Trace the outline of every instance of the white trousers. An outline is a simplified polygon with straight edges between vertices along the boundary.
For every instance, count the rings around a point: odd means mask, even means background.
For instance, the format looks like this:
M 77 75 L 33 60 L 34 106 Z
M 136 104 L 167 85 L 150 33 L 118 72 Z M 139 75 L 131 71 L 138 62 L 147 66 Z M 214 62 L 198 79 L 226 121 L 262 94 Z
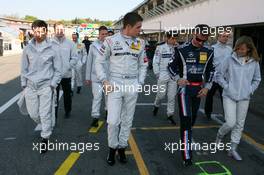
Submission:
M 223 105 L 224 109 L 225 117 L 226 122 L 224 123 L 218 131 L 218 135 L 221 137 L 224 137 L 227 133 L 231 131 L 231 142 L 234 143 L 239 144 L 242 134 L 242 132 L 244 128 L 245 120 L 246 118 L 249 105 L 249 100 L 239 101 L 235 101 L 227 97 L 224 97 L 223 100 Z
M 108 94 L 108 116 L 107 120 L 108 124 L 108 146 L 115 149 L 118 148 L 126 148 L 128 145 L 128 141 L 129 137 L 135 110 L 138 94 L 138 92 L 133 90 L 122 90 L 118 91 L 118 90 Z M 124 85 L 130 85 L 135 87 L 134 89 L 139 86 L 138 85 L 138 80 L 136 79 L 128 79 L 114 78 L 110 78 L 110 83 L 113 84 L 114 82 L 124 87 Z
M 27 109 L 30 116 L 37 124 L 41 124 L 42 128 L 41 133 L 41 137 L 44 138 L 49 138 L 52 133 L 52 101 L 52 92 L 51 87 L 47 87 L 40 89 L 37 90 L 32 88 L 27 87 L 25 90 L 25 97 Z
M 177 85 L 176 81 L 170 80 L 161 80 L 159 79 L 157 84 L 159 88 L 158 92 L 157 92 L 154 104 L 157 107 L 159 107 L 161 103 L 162 99 L 164 99 L 166 94 L 167 94 L 167 100 L 168 98 L 167 107 L 167 116 L 169 116 L 174 115 L 175 107 L 175 101 L 177 90 Z
M 75 69 L 72 69 L 72 80 L 71 84 L 72 90 L 73 90 L 75 86 L 75 82 L 77 87 L 82 87 L 83 85 L 83 65 L 79 62 L 78 62 Z
M 100 110 L 103 97 L 104 95 L 105 97 L 105 110 L 107 110 L 107 98 L 104 94 L 103 90 L 102 89 L 102 83 L 98 82 L 92 82 L 92 95 L 93 93 L 92 109 L 91 116 L 94 118 L 99 118 L 100 116 Z

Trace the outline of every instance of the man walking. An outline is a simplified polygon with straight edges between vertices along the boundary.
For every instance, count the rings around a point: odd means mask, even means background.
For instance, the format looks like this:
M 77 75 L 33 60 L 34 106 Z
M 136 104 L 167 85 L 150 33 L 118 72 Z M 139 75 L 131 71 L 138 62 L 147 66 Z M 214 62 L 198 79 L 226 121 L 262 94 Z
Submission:
M 102 83 L 97 77 L 95 67 L 96 59 L 101 56 L 100 55 L 100 49 L 102 48 L 103 44 L 104 41 L 108 34 L 108 30 L 105 26 L 101 26 L 100 28 L 99 26 L 99 35 L 98 40 L 94 41 L 91 45 L 89 51 L 86 68 L 86 84 L 88 85 L 92 85 L 92 92 L 93 96 L 92 107 L 91 117 L 92 115 L 93 120 L 91 124 L 91 127 L 98 127 L 98 123 L 100 116 L 100 110 L 101 104 L 103 97 Z M 104 70 L 108 73 L 107 62 L 104 66 Z M 105 98 L 105 101 L 107 101 L 107 98 Z M 105 110 L 107 111 L 107 107 L 107 105 Z M 106 114 L 107 116 L 107 112 L 106 111 Z
M 214 56 L 213 50 L 203 46 L 208 39 L 210 29 L 208 25 L 202 24 L 198 24 L 195 28 L 193 32 L 193 39 L 188 43 L 182 45 L 175 49 L 174 58 L 169 64 L 168 67 L 170 73 L 172 77 L 176 79 L 179 86 L 178 100 L 179 108 L 180 123 L 181 141 L 184 145 L 184 150 L 183 148 L 182 154 L 185 166 L 189 166 L 192 165 L 192 152 L 191 148 L 192 138 L 192 127 L 195 123 L 198 111 L 200 105 L 201 97 L 205 97 L 212 85 L 212 80 L 214 75 L 213 54 Z
M 175 98 L 177 89 L 177 85 L 176 81 L 172 80 L 170 77 L 168 70 L 168 64 L 171 59 L 172 59 L 176 42 L 176 37 L 171 35 L 173 34 L 169 33 L 169 31 L 166 35 L 167 39 L 166 43 L 165 43 L 161 45 L 157 46 L 154 57 L 153 62 L 153 70 L 158 80 L 158 84 L 159 90 L 157 93 L 155 100 L 154 105 L 153 115 L 156 116 L 160 106 L 161 102 L 161 101 L 165 96 L 167 92 L 168 103 L 167 104 L 167 118 L 171 124 L 176 125 L 176 124 L 173 118 L 175 107 Z
M 145 54 L 145 50 L 144 41 L 138 38 L 137 37 L 141 30 L 143 18 L 136 13 L 131 12 L 125 15 L 123 21 L 123 30 L 119 33 L 107 38 L 100 50 L 102 55 L 96 59 L 95 67 L 98 78 L 103 84 L 108 97 L 108 115 L 107 119 L 108 127 L 108 139 L 109 153 L 107 159 L 107 163 L 111 166 L 115 164 L 115 155 L 117 149 L 118 151 L 119 159 L 122 164 L 127 162 L 125 150 L 128 145 L 128 140 L 135 110 L 138 93 L 137 90 L 138 84 L 143 85 L 145 79 L 147 68 L 147 60 Z M 107 73 L 104 67 L 109 61 L 109 76 L 107 79 Z M 130 90 L 125 89 L 128 85 Z M 117 84 L 118 88 L 114 88 Z
M 24 49 L 21 64 L 21 85 L 24 90 L 27 110 L 30 116 L 35 122 L 41 126 L 42 150 L 41 154 L 47 151 L 47 146 L 48 140 L 52 133 L 53 126 L 52 125 L 52 119 L 53 95 L 53 91 L 57 86 L 61 79 L 62 73 L 62 61 L 58 55 L 51 42 L 47 38 L 47 23 L 41 20 L 37 20 L 32 23 L 32 29 L 34 32 L 34 38 L 30 42 Z
M 64 102 L 65 118 L 69 118 L 71 113 L 72 108 L 71 81 L 72 76 L 72 72 L 71 70 L 76 68 L 76 66 L 78 59 L 76 48 L 73 42 L 67 39 L 66 38 L 64 34 L 65 33 L 65 29 L 63 24 L 61 23 L 56 23 L 54 26 L 55 33 L 55 37 L 52 39 L 52 43 L 56 50 L 59 54 L 62 60 L 63 65 L 62 68 L 63 75 L 59 85 L 57 88 L 57 106 L 55 112 L 56 120 L 58 116 L 59 98 L 60 86 L 62 87 L 63 93 Z

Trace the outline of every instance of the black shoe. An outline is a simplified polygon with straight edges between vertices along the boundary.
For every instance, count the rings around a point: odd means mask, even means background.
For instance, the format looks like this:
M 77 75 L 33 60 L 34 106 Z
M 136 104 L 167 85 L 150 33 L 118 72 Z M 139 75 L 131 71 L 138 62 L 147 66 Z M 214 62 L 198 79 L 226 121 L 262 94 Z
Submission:
M 206 114 L 207 119 L 210 120 L 211 120 L 211 114 Z
M 105 110 L 105 118 L 107 121 L 108 111 L 108 110 Z
M 192 166 L 192 164 L 193 164 L 191 159 L 190 159 L 183 161 L 183 164 L 185 167 Z
M 81 90 L 81 87 L 77 87 L 77 94 L 80 94 Z
M 55 108 L 55 117 L 57 120 L 58 116 L 58 103 L 57 106 Z
M 57 124 L 58 120 L 56 116 L 55 118 L 55 123 L 54 128 L 58 127 L 57 126 Z
M 109 153 L 107 159 L 107 163 L 111 166 L 113 166 L 115 163 L 115 159 L 116 149 L 110 148 L 109 149 Z
M 127 163 L 127 159 L 125 153 L 125 148 L 120 148 L 119 150 L 118 148 L 119 161 L 122 163 Z
M 71 114 L 70 112 L 66 112 L 64 117 L 65 119 L 70 118 Z
M 70 94 L 72 98 L 74 94 L 72 89 L 70 93 Z
M 41 152 L 39 153 L 43 154 L 47 152 L 48 148 L 48 139 L 42 138 L 41 143 Z
M 91 124 L 91 127 L 98 127 L 99 126 L 98 121 L 100 121 L 96 118 L 94 118 Z
M 156 116 L 158 112 L 159 108 L 155 106 L 154 107 L 153 112 L 153 116 Z
M 176 125 L 176 123 L 173 118 L 173 116 L 170 116 L 167 118 L 172 125 Z

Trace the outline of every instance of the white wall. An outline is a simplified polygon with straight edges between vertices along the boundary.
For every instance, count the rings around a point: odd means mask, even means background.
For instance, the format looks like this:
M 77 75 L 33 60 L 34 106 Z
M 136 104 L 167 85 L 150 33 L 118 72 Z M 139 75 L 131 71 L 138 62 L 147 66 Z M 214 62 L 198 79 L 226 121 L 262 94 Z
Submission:
M 194 26 L 199 23 L 205 23 L 211 26 L 234 25 L 242 24 L 257 23 L 264 22 L 264 0 L 205 0 L 193 4 L 188 6 L 158 17 L 150 18 L 152 19 L 147 19 L 143 23 L 143 29 L 159 29 L 159 21 L 163 22 L 162 23 L 162 29 L 173 27 L 177 27 L 181 24 L 188 27 L 188 23 L 190 26 Z
M 3 55 L 4 56 L 15 55 L 20 54 L 24 51 L 21 49 L 21 44 L 19 39 L 12 38 L 10 43 L 11 43 L 12 47 L 12 50 L 4 50 Z
M 2 32 L 3 40 L 3 46 L 4 48 L 4 43 L 6 43 L 11 44 L 12 50 L 4 50 L 3 55 L 5 56 L 12 55 L 21 54 L 23 50 L 21 48 L 21 44 L 19 38 L 18 40 L 18 36 L 12 35 L 11 34 L 1 30 L 1 27 L 0 30 L 1 34 Z

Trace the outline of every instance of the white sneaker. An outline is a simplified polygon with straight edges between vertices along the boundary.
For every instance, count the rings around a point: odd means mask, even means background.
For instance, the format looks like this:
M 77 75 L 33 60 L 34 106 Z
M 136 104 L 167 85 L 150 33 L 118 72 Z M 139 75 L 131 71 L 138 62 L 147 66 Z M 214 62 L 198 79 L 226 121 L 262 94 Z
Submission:
M 42 131 L 42 125 L 40 124 L 38 124 L 34 130 L 35 131 Z
M 228 152 L 228 156 L 229 156 L 238 161 L 242 161 L 242 158 L 237 151 L 233 150 L 231 150 Z

